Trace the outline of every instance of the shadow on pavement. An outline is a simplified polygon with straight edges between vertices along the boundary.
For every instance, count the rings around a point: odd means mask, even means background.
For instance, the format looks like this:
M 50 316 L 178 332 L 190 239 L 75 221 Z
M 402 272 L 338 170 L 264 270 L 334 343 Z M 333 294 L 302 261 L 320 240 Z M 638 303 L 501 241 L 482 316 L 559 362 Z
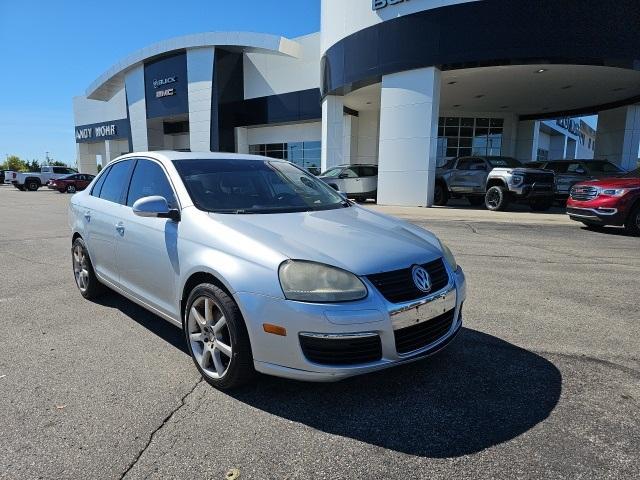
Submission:
M 430 359 L 333 384 L 310 384 L 262 376 L 257 383 L 231 395 L 237 399 L 259 409 L 331 434 L 351 438 L 377 446 L 413 455 L 439 458 L 456 457 L 474 453 L 517 437 L 547 418 L 558 402 L 561 391 L 561 374 L 555 366 L 544 358 L 494 337 L 464 328 L 458 339 L 444 352 Z
M 100 305 L 111 308 L 116 308 L 133 320 L 165 341 L 184 353 L 189 355 L 182 330 L 165 320 L 159 317 L 117 293 L 112 291 L 108 291 L 103 295 L 93 301 Z
M 560 397 L 562 377 L 558 369 L 547 360 L 533 353 L 492 336 L 465 327 L 448 349 L 433 357 L 414 363 L 334 383 L 306 383 L 259 375 L 251 385 L 229 393 L 232 397 L 256 408 L 328 433 L 354 439 L 391 450 L 424 457 L 444 458 L 468 455 L 515 438 L 546 419 L 555 407 Z M 188 354 L 181 330 L 116 293 L 109 292 L 99 299 L 98 304 L 118 309 L 133 320 L 184 353 Z

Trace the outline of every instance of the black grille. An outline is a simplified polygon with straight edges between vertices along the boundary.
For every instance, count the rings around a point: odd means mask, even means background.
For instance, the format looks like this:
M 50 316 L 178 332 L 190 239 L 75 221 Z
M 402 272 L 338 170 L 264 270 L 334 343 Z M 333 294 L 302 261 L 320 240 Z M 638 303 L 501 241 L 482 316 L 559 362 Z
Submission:
M 417 288 L 414 283 L 412 273 L 412 268 L 405 269 L 377 274 L 369 275 L 367 277 L 386 299 L 393 303 L 397 303 L 414 300 L 425 296 L 426 294 Z M 428 272 L 432 283 L 432 288 L 430 293 L 439 291 L 445 287 L 449 282 L 449 278 L 442 258 L 422 265 Z
M 381 341 L 379 335 L 374 335 L 363 337 L 323 337 L 307 336 L 302 333 L 299 337 L 303 353 L 308 360 L 315 363 L 327 365 L 351 365 L 379 361 L 382 357 Z
M 598 190 L 596 187 L 584 186 L 574 186 L 571 190 L 570 194 L 572 199 L 582 201 L 586 201 L 595 199 L 598 195 Z
M 524 176 L 524 183 L 527 184 L 539 183 L 554 185 L 554 178 L 555 178 L 553 173 L 545 173 L 541 172 L 539 173 L 526 173 Z
M 397 330 L 394 332 L 397 352 L 402 354 L 412 352 L 428 345 L 436 341 L 445 335 L 451 329 L 455 314 L 455 309 L 452 310 L 430 320 L 419 324 Z

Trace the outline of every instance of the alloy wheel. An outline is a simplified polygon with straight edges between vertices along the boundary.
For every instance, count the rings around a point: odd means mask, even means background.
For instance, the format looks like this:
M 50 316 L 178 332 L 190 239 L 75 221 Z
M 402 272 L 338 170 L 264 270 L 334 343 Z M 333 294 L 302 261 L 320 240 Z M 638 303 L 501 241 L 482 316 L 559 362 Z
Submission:
M 89 276 L 88 261 L 86 253 L 81 245 L 76 245 L 73 250 L 73 264 L 75 280 L 77 285 L 81 292 L 86 292 L 89 286 Z
M 497 208 L 500 202 L 500 196 L 498 192 L 494 190 L 491 190 L 491 191 L 487 193 L 487 202 L 491 207 L 496 208 Z
M 218 303 L 209 297 L 201 296 L 194 301 L 190 310 L 187 324 L 189 341 L 194 357 L 205 374 L 214 379 L 222 379 L 228 371 L 231 363 L 233 353 L 229 329 L 224 313 Z

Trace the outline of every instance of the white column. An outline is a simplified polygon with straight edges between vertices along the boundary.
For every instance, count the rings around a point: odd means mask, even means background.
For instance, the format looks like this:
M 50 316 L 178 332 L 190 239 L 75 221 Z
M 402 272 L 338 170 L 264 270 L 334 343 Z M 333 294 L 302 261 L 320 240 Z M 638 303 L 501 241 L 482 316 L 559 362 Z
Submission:
M 144 68 L 142 64 L 129 71 L 125 76 L 125 84 L 131 129 L 133 152 L 148 151 L 147 121 L 144 76 Z
M 76 143 L 76 162 L 79 172 L 83 173 L 92 174 L 96 174 L 97 172 L 96 158 L 95 155 L 91 155 L 89 145 L 88 143 Z
M 517 159 L 524 162 L 535 161 L 537 158 L 537 153 L 539 142 L 539 121 L 519 121 L 517 129 L 515 155 Z
M 638 156 L 640 145 L 640 105 L 633 105 L 605 111 L 599 113 L 594 158 L 609 160 L 628 170 L 637 168 Z
M 379 204 L 415 206 L 431 206 L 433 202 L 437 148 L 437 135 L 440 99 L 441 71 L 434 67 L 431 67 L 383 76 L 382 83 L 379 145 L 379 167 L 378 200 Z
M 358 117 L 348 114 L 344 114 L 343 151 L 344 164 L 353 164 L 357 163 L 358 152 L 357 147 Z
M 191 49 L 187 51 L 188 93 L 189 113 L 190 147 L 191 151 L 211 151 L 210 141 L 211 137 L 211 117 L 213 74 L 215 54 L 215 47 Z
M 332 167 L 345 163 L 344 156 L 344 106 L 343 97 L 329 95 L 322 101 L 322 140 L 321 163 L 321 168 L 323 172 Z
M 236 153 L 249 154 L 249 148 L 248 129 L 245 127 L 236 127 L 235 131 L 236 145 Z

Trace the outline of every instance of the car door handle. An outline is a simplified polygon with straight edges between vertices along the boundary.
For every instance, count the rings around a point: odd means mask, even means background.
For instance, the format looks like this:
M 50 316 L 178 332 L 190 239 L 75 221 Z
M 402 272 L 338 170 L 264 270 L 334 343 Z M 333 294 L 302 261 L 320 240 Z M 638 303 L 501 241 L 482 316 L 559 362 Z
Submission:
M 87 222 L 90 222 L 91 218 L 91 214 L 90 211 L 86 211 L 84 214 L 84 218 L 85 218 Z
M 121 222 L 115 225 L 116 232 L 117 231 L 121 236 L 124 235 L 125 229 L 125 227 L 123 223 Z

